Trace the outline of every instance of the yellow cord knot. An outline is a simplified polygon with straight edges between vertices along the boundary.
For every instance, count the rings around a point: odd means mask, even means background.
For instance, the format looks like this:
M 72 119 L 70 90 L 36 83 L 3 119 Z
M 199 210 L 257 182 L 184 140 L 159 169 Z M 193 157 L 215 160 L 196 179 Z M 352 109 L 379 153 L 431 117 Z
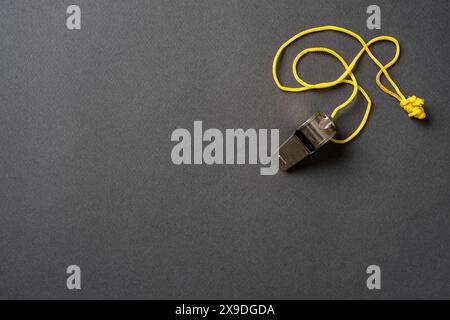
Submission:
M 422 119 L 426 118 L 426 114 L 423 107 L 424 103 L 424 100 L 415 96 L 411 96 L 406 99 L 404 99 L 400 102 L 400 106 L 407 112 L 409 117 L 414 117 L 418 119 Z

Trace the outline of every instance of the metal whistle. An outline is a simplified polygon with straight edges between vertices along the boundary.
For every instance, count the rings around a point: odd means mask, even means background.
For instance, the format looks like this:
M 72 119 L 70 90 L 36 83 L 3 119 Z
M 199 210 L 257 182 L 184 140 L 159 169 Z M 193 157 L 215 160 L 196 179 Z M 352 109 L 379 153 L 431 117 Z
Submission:
M 335 123 L 327 116 L 317 112 L 307 120 L 280 146 L 278 154 L 280 169 L 287 170 L 309 155 L 313 153 L 332 138 L 336 133 Z

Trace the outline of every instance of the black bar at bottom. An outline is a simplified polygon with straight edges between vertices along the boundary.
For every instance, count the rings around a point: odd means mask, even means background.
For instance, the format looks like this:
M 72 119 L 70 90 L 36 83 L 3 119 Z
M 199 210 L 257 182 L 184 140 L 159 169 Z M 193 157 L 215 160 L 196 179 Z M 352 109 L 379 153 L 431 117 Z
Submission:
M 271 319 L 297 319 L 334 318 L 338 316 L 355 317 L 359 319 L 382 319 L 392 316 L 394 312 L 403 316 L 425 314 L 429 317 L 434 312 L 443 314 L 449 307 L 449 301 L 415 301 L 411 300 L 405 301 L 380 300 L 358 301 L 346 300 L 342 301 L 334 300 L 327 301 L 261 300 L 65 300 L 61 301 L 51 300 L 34 301 L 26 300 L 2 300 L 0 306 L 3 314 L 11 314 L 16 316 L 24 313 L 28 313 L 34 316 L 40 314 L 47 316 L 56 316 L 60 319 L 72 318 L 83 319 L 94 316 L 104 317 L 110 315 L 118 319 Z

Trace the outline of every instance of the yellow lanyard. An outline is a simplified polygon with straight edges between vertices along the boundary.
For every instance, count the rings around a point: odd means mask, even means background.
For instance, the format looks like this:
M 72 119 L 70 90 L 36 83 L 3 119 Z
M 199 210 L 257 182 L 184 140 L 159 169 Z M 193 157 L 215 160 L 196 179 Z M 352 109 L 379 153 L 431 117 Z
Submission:
M 365 113 L 360 123 L 353 133 L 343 140 L 333 139 L 331 141 L 341 144 L 349 142 L 359 134 L 366 124 L 371 108 L 371 99 L 362 87 L 358 85 L 356 78 L 352 71 L 365 51 L 380 69 L 376 76 L 376 82 L 381 90 L 395 98 L 400 102 L 400 106 L 407 112 L 409 117 L 413 117 L 419 119 L 424 119 L 426 116 L 423 106 L 424 100 L 415 96 L 405 97 L 388 73 L 387 69 L 394 65 L 398 59 L 400 54 L 400 46 L 398 40 L 392 37 L 386 36 L 380 36 L 373 39 L 366 43 L 359 35 L 350 30 L 344 28 L 333 26 L 323 26 L 309 29 L 308 29 L 297 34 L 285 42 L 278 50 L 274 58 L 272 70 L 273 78 L 279 89 L 289 92 L 301 92 L 316 89 L 321 89 L 333 87 L 343 83 L 351 84 L 354 88 L 352 93 L 348 99 L 333 110 L 331 117 L 333 119 L 339 111 L 353 101 L 359 90 L 367 100 L 367 105 Z M 292 72 L 300 87 L 291 87 L 282 85 L 278 79 L 277 70 L 277 65 L 281 55 L 286 48 L 295 41 L 306 35 L 324 31 L 334 31 L 346 34 L 358 40 L 362 46 L 362 48 L 349 65 L 345 60 L 336 52 L 328 48 L 318 47 L 308 48 L 300 52 L 295 58 L 292 65 Z M 329 82 L 323 82 L 315 84 L 311 84 L 301 79 L 298 73 L 298 64 L 300 59 L 307 54 L 314 52 L 320 52 L 329 54 L 337 58 L 341 63 L 345 70 L 336 80 Z M 380 41 L 388 41 L 393 43 L 396 48 L 395 56 L 390 62 L 384 65 L 376 58 L 370 50 L 369 46 Z M 381 79 L 382 74 L 394 88 L 395 92 L 391 91 L 382 84 Z

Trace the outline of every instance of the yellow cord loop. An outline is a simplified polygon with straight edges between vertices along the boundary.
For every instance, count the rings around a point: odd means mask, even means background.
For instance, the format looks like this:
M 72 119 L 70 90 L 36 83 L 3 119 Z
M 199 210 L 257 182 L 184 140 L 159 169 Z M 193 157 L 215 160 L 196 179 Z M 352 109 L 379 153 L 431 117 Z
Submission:
M 377 66 L 380 69 L 376 76 L 376 83 L 382 91 L 390 95 L 399 101 L 402 108 L 407 112 L 409 117 L 413 117 L 419 119 L 424 119 L 426 115 L 423 107 L 424 103 L 423 99 L 413 96 L 406 98 L 392 79 L 387 70 L 398 60 L 400 53 L 400 46 L 398 40 L 392 37 L 386 36 L 380 36 L 373 39 L 366 43 L 359 35 L 350 30 L 344 28 L 333 26 L 323 26 L 309 29 L 299 33 L 288 40 L 279 48 L 274 58 L 272 69 L 273 78 L 279 89 L 288 92 L 300 92 L 317 89 L 321 89 L 333 87 L 342 84 L 348 84 L 353 86 L 353 91 L 349 98 L 341 104 L 334 108 L 331 117 L 333 119 L 339 111 L 344 108 L 354 100 L 359 91 L 364 96 L 367 101 L 366 111 L 360 123 L 353 133 L 346 138 L 341 140 L 337 139 L 332 139 L 333 142 L 342 144 L 350 141 L 360 133 L 366 124 L 372 105 L 370 97 L 358 83 L 353 73 L 353 70 L 363 54 L 367 53 Z M 283 86 L 278 78 L 277 69 L 278 62 L 283 51 L 291 44 L 300 38 L 306 35 L 323 31 L 331 31 L 340 32 L 350 36 L 357 40 L 361 44 L 362 48 L 349 65 L 337 52 L 327 48 L 318 47 L 304 49 L 295 58 L 292 65 L 292 71 L 295 79 L 302 86 L 296 87 Z M 316 52 L 325 53 L 334 56 L 343 65 L 344 71 L 335 81 L 312 84 L 308 83 L 301 78 L 298 73 L 298 67 L 300 59 L 309 53 L 318 53 Z M 369 48 L 373 44 L 381 41 L 387 41 L 393 43 L 396 49 L 395 55 L 393 59 L 384 65 L 373 55 Z M 383 85 L 381 81 L 383 75 L 395 91 L 392 91 Z

